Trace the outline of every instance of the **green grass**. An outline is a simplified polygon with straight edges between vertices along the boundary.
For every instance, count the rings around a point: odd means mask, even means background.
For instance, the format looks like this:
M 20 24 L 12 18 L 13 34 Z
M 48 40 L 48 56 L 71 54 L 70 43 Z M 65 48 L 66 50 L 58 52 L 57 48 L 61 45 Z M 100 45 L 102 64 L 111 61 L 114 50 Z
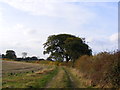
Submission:
M 89 86 L 86 88 L 95 88 L 93 86 Z
M 66 82 L 66 87 L 69 88 L 73 88 L 72 83 L 69 76 L 67 71 L 63 68 L 64 72 L 65 70 L 65 74 L 64 79 L 65 77 L 67 81 Z
M 32 86 L 35 88 L 44 88 L 49 81 L 58 73 L 58 69 L 57 67 L 54 71 L 50 72 L 42 78 L 37 80 L 37 83 L 34 85 Z
M 3 81 L 2 84 L 3 88 L 41 88 L 45 87 L 48 82 L 57 74 L 58 70 L 56 67 L 53 71 L 48 72 L 41 74 L 36 74 L 31 72 L 25 73 L 10 74 L 6 75 L 3 77 Z

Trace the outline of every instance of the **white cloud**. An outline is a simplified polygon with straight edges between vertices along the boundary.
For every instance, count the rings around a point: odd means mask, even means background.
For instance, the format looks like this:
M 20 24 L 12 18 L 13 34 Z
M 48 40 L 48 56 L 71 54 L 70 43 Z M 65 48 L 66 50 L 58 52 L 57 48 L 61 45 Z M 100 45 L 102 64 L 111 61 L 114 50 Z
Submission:
M 109 38 L 111 42 L 118 42 L 118 38 L 120 38 L 120 33 L 116 33 L 112 34 Z
M 24 34 L 29 36 L 36 35 L 37 34 L 37 30 L 33 29 L 29 29 L 29 28 L 25 30 L 24 29 Z
M 16 24 L 16 25 L 9 27 L 5 29 L 0 30 L 0 44 L 1 42 L 0 46 L 1 52 L 5 52 L 5 51 L 10 49 L 15 50 L 18 56 L 21 56 L 21 54 L 24 50 L 25 51 L 29 53 L 28 55 L 30 56 L 35 55 L 42 57 L 47 57 L 43 55 L 43 44 L 45 41 L 45 36 L 43 35 L 38 34 L 37 35 L 38 31 L 31 28 L 29 28 L 21 24 Z M 39 32 L 40 34 L 40 31 Z
M 16 25 L 10 27 L 4 28 L 1 30 L 0 31 L 0 36 L 1 36 L 0 40 L 3 44 L 4 43 L 6 42 L 11 44 L 12 45 L 13 44 L 14 46 L 16 42 L 21 42 L 25 43 L 26 41 L 26 40 L 30 39 L 30 37 L 28 33 L 26 36 L 25 31 L 30 31 L 31 29 L 24 26 L 25 25 L 20 24 L 16 24 Z
M 87 38 L 86 37 L 86 42 L 91 43 L 94 39 L 91 37 Z
M 53 10 L 53 4 L 49 2 L 46 2 L 42 0 L 28 0 L 30 1 L 26 0 L 10 0 L 12 1 L 8 0 L 4 0 L 1 2 L 4 2 L 12 6 L 13 7 L 18 9 L 24 11 L 31 13 L 35 15 L 50 15 L 50 16 L 54 14 L 52 14 Z
M 120 0 L 61 0 L 59 1 L 70 2 L 118 2 Z M 57 0 L 55 0 L 55 1 L 56 1 Z
M 25 27 L 21 24 L 16 24 L 15 27 L 16 29 L 20 29 Z
M 0 24 L 2 21 L 2 13 L 0 11 Z
M 3 18 L 2 20 L 3 16 L 2 14 L 3 10 L 0 6 L 0 26 L 2 26 L 2 24 Z
M 88 22 L 90 18 L 91 19 L 95 17 L 95 13 L 94 13 L 90 11 L 86 8 L 82 6 L 78 5 L 80 6 L 78 6 L 68 3 L 63 2 L 65 1 L 58 2 L 54 2 L 57 0 L 53 0 L 53 2 L 51 2 L 47 0 L 43 1 L 45 0 L 10 0 L 12 1 L 8 0 L 4 0 L 1 2 L 4 2 L 8 4 L 13 7 L 23 11 L 27 12 L 32 15 L 39 15 L 43 16 L 44 14 L 44 16 L 59 17 L 67 19 L 69 23 L 70 22 L 73 21 L 73 23 L 72 24 L 76 22 L 76 24 L 83 24 Z

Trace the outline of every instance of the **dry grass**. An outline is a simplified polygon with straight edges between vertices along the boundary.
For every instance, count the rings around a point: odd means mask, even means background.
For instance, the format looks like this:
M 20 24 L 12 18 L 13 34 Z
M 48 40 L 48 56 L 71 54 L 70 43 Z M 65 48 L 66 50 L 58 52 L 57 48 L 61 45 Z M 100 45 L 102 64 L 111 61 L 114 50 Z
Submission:
M 103 52 L 101 53 L 100 53 L 94 56 L 83 56 L 77 60 L 76 61 L 74 65 L 74 67 L 80 71 L 83 75 L 82 74 L 82 78 L 90 80 L 90 83 L 92 87 L 108 88 L 111 87 L 109 88 L 116 87 L 120 87 L 120 61 L 119 56 L 120 58 L 120 52 L 111 53 Z
M 43 69 L 34 73 L 39 74 L 41 74 L 53 71 L 55 69 L 53 68 L 48 69 L 44 68 L 46 69 L 43 68 Z
M 89 82 L 90 82 L 88 79 L 82 78 L 83 74 L 78 71 L 80 70 L 78 70 L 74 68 L 75 69 L 71 68 L 66 68 L 66 69 L 70 74 L 71 76 L 74 80 L 74 85 L 78 88 L 85 88 L 91 85 L 90 84 Z

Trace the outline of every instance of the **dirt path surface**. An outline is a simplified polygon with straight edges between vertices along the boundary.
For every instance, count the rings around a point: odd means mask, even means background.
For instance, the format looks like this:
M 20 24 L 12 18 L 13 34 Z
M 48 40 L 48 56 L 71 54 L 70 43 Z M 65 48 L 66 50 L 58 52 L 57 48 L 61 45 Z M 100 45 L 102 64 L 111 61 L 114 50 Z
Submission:
M 64 68 L 64 70 L 66 73 L 68 80 L 70 89 L 71 88 L 78 88 L 77 82 L 75 78 L 74 80 L 75 77 L 73 77 L 69 70 L 66 68 Z
M 78 87 L 77 82 L 68 70 L 64 67 L 60 67 L 59 69 L 59 73 L 54 77 L 53 78 L 47 85 L 46 88 L 79 88 L 79 85 Z
M 53 78 L 46 86 L 46 88 L 65 88 L 66 87 L 67 79 L 66 79 L 64 70 L 61 68 L 59 68 L 59 70 L 58 74 L 54 77 Z

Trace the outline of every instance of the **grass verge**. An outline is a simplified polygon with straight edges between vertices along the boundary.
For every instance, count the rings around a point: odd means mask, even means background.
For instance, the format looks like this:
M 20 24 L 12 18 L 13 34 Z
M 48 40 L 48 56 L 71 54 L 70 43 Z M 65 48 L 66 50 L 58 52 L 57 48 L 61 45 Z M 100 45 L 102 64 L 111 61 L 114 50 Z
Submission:
M 3 88 L 44 88 L 49 81 L 56 75 L 58 71 L 57 66 L 54 70 L 46 72 L 41 74 L 37 74 L 33 72 L 23 73 L 18 74 L 14 74 L 10 75 L 12 74 L 9 75 L 8 73 L 8 76 L 3 77 L 3 83 L 2 84 Z
M 54 71 L 50 72 L 44 76 L 40 79 L 36 80 L 38 81 L 33 85 L 33 88 L 43 88 L 48 84 L 46 83 L 50 83 L 48 82 L 58 73 L 58 69 L 57 67 Z

